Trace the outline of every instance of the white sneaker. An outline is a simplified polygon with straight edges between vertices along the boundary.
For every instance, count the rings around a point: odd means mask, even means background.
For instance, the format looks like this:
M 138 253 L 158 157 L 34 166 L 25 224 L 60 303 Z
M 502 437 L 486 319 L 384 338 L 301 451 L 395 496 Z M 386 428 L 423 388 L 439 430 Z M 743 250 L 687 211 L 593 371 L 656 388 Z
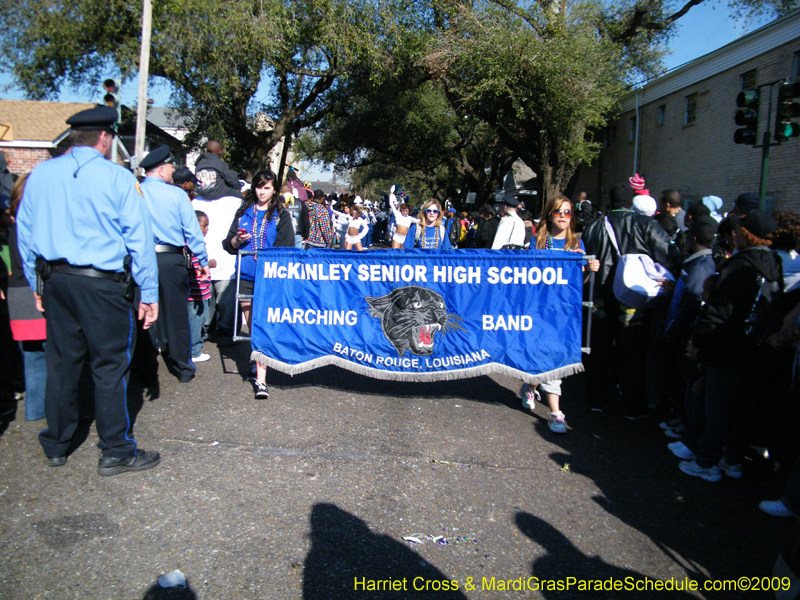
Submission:
M 196 357 L 192 357 L 192 362 L 195 363 L 205 362 L 209 360 L 211 358 L 209 354 L 205 353 L 201 353 L 200 355 Z
M 718 482 L 722 479 L 722 474 L 718 466 L 714 465 L 708 468 L 704 468 L 698 465 L 693 459 L 692 461 L 683 461 L 679 463 L 680 470 L 686 474 L 694 477 L 698 477 L 710 482 Z
M 531 411 L 535 410 L 536 401 L 541 401 L 540 392 L 532 386 L 526 383 L 521 388 L 519 392 L 522 402 L 523 407 Z
M 720 460 L 718 467 L 729 477 L 733 479 L 742 479 L 743 475 L 743 469 L 742 465 L 728 465 L 724 458 Z
M 671 429 L 664 429 L 664 434 L 668 437 L 675 439 L 681 439 L 683 435 L 688 429 L 687 425 L 680 424 L 675 427 Z
M 550 413 L 548 424 L 549 429 L 554 432 L 559 433 L 567 433 L 567 429 L 565 420 L 565 416 L 562 411 L 558 413 Z
M 659 427 L 664 430 L 668 430 L 673 429 L 681 425 L 682 421 L 681 417 L 677 417 L 668 421 L 659 423 Z
M 696 459 L 696 454 L 691 451 L 683 442 L 679 441 L 668 444 L 668 449 L 677 457 L 684 460 L 690 461 Z
M 764 500 L 759 505 L 760 509 L 770 515 L 778 517 L 796 517 L 784 504 L 782 500 L 770 501 Z

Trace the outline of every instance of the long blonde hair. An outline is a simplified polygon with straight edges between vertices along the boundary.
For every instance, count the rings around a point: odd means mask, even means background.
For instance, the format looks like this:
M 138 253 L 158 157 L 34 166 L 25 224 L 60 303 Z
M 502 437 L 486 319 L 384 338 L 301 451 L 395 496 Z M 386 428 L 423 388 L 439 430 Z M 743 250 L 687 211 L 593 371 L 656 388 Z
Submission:
M 437 227 L 442 225 L 442 220 L 443 216 L 442 209 L 441 205 L 437 199 L 428 199 L 422 206 L 421 210 L 422 214 L 421 225 L 423 226 L 427 226 L 425 215 L 425 210 L 431 206 L 435 206 L 439 211 L 436 222 L 432 225 Z
M 541 214 L 539 222 L 537 226 L 536 241 L 536 249 L 546 249 L 547 245 L 547 237 L 550 232 L 549 230 L 553 213 L 561 208 L 565 203 L 569 204 L 571 212 L 570 223 L 566 233 L 566 239 L 564 250 L 576 250 L 580 248 L 580 241 L 575 232 L 575 215 L 574 208 L 571 201 L 565 196 L 560 195 L 547 202 Z

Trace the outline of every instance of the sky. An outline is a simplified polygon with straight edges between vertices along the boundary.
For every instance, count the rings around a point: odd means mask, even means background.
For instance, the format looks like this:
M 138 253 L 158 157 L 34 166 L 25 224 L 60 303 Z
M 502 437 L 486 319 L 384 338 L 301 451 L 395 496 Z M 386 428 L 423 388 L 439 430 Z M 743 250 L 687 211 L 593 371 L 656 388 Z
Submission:
M 725 45 L 766 23 L 766 21 L 757 21 L 749 23 L 738 22 L 731 17 L 728 8 L 724 3 L 706 2 L 700 5 L 692 8 L 689 13 L 679 20 L 679 27 L 669 46 L 670 53 L 665 59 L 665 64 L 668 69 L 673 69 Z M 69 102 L 83 102 L 100 101 L 102 92 L 99 88 L 94 94 L 64 90 L 59 96 L 58 100 Z M 154 106 L 167 106 L 170 95 L 169 88 L 165 85 L 151 81 L 149 88 L 149 97 L 154 99 Z M 312 165 L 301 164 L 301 179 L 330 181 L 331 173 Z M 123 84 L 121 98 L 122 103 L 131 106 L 136 106 L 139 81 L 133 80 Z M 26 99 L 21 90 L 12 88 L 6 91 L 1 89 L 12 81 L 7 73 L 0 73 L 0 99 Z

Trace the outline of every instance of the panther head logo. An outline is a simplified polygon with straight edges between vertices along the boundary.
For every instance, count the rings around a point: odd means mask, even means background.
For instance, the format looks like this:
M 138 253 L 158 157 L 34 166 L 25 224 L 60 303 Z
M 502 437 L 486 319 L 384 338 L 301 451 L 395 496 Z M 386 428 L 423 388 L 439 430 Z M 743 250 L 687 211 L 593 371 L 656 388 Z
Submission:
M 436 332 L 442 331 L 442 335 L 448 331 L 465 330 L 459 323 L 464 321 L 455 314 L 448 314 L 444 300 L 440 294 L 429 289 L 417 286 L 409 286 L 396 289 L 382 297 L 365 297 L 370 309 L 370 316 L 381 319 L 382 332 L 402 357 L 406 349 L 417 355 L 432 355 Z

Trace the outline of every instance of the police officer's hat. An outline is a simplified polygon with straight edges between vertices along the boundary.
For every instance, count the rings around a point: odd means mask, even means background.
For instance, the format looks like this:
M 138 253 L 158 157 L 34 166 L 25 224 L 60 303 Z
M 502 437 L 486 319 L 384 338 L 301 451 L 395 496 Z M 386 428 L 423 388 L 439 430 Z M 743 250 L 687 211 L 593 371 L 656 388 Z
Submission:
M 110 130 L 115 129 L 118 117 L 118 111 L 112 107 L 100 105 L 77 113 L 68 118 L 65 122 L 74 130 Z
M 151 170 L 162 164 L 173 162 L 175 160 L 171 157 L 169 145 L 163 145 L 151 151 L 147 155 L 140 163 L 140 167 L 146 171 Z

